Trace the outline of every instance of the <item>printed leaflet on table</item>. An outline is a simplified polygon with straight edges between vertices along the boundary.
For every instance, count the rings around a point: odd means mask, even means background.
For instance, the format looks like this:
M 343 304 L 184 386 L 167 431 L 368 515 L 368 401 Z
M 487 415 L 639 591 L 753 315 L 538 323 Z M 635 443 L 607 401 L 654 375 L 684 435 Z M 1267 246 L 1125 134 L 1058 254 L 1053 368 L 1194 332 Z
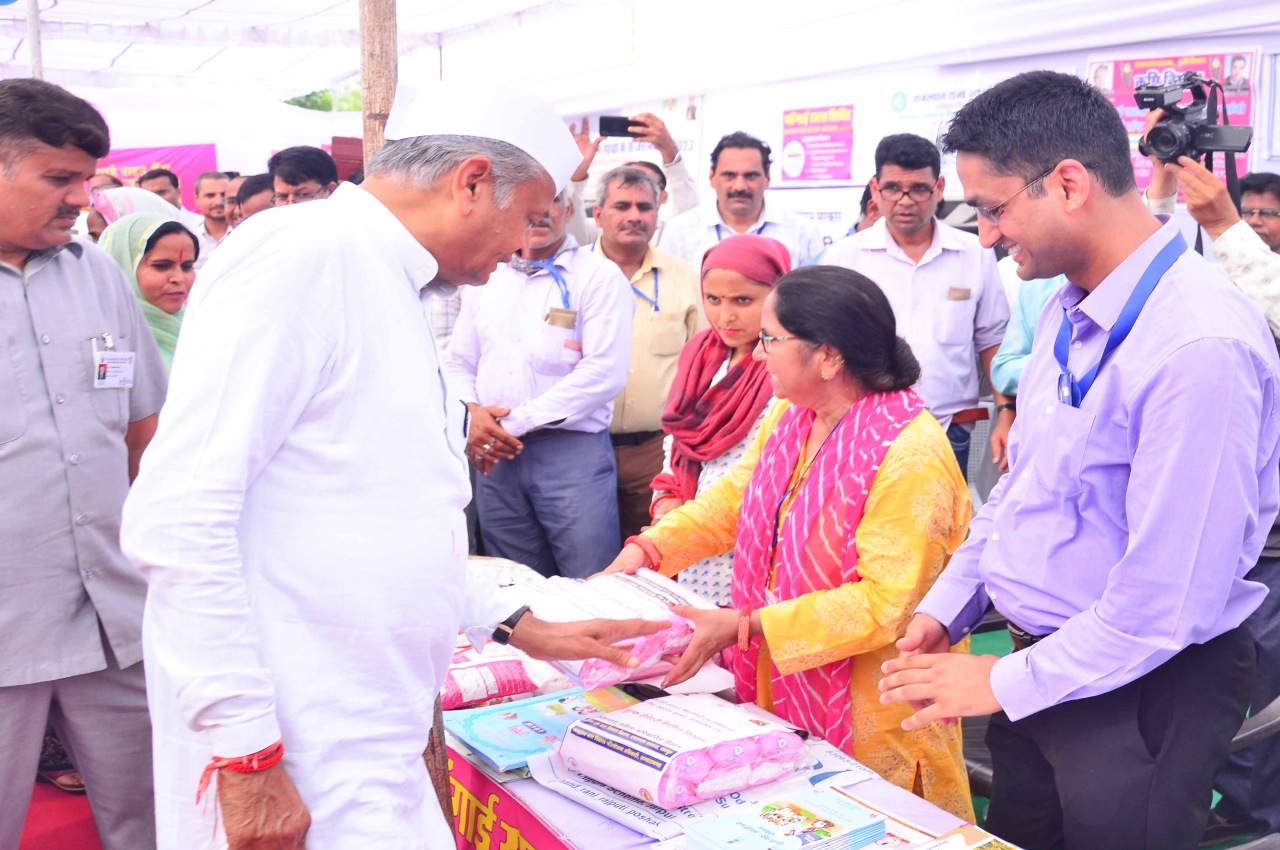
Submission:
M 774 799 L 764 805 L 711 821 L 693 824 L 685 831 L 689 850 L 832 850 L 856 850 L 885 838 L 885 817 L 859 805 L 833 788 L 813 788 Z
M 499 705 L 443 713 L 445 728 L 472 749 L 475 754 L 500 771 L 507 771 L 526 765 L 529 756 L 553 749 L 562 740 L 571 724 L 577 720 L 622 709 L 635 704 L 636 699 L 614 688 L 608 688 L 585 693 L 578 689 Z

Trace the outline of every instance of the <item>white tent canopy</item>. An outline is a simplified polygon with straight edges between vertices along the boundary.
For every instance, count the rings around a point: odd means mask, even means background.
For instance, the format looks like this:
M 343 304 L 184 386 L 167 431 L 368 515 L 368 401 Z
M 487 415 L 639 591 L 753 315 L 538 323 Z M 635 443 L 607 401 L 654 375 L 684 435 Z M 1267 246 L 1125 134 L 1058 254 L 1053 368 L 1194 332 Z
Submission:
M 1280 28 L 1280 2 L 1260 0 L 1205 3 L 1200 0 L 1126 0 L 1121 4 L 1084 0 L 792 0 L 786 3 L 747 2 L 735 5 L 696 0 L 399 0 L 398 26 L 402 76 L 517 80 L 569 111 L 861 69 L 883 71 L 928 64 L 949 65 L 1182 38 L 1274 32 Z M 65 85 L 144 89 L 160 84 L 215 85 L 230 99 L 257 94 L 279 99 L 350 82 L 359 71 L 358 0 L 40 0 L 45 77 Z M 0 7 L 0 77 L 27 75 L 25 0 Z
M 1126 0 L 799 0 L 732 4 L 694 0 L 398 0 L 399 79 L 502 81 L 531 90 L 552 101 L 565 116 L 631 113 L 644 109 L 662 113 L 698 175 L 705 173 L 707 154 L 720 134 L 742 129 L 783 150 L 783 110 L 841 104 L 853 110 L 852 180 L 820 186 L 787 185 L 774 173 L 779 204 L 817 219 L 832 236 L 841 234 L 865 179 L 876 139 L 889 132 L 915 132 L 931 137 L 965 97 L 1023 69 L 1048 68 L 1083 75 L 1095 59 L 1249 53 L 1252 63 L 1253 167 L 1280 171 L 1280 100 L 1272 81 L 1280 71 L 1280 1 Z M 115 147 L 216 143 L 219 168 L 258 172 L 271 152 L 292 144 L 324 144 L 335 135 L 360 135 L 359 115 L 295 109 L 279 101 L 313 90 L 354 85 L 359 72 L 359 0 L 40 0 L 45 77 L 71 88 L 100 107 L 112 126 Z M 0 4 L 0 77 L 28 75 L 26 0 Z M 611 140 L 595 169 L 653 152 Z M 947 197 L 958 197 L 959 185 L 952 180 Z

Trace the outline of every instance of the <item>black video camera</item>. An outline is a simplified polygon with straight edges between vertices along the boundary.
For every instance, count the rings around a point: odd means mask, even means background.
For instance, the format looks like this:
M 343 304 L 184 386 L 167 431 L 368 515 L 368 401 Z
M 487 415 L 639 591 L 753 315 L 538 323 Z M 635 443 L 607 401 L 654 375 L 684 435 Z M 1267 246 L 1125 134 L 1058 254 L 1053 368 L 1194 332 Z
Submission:
M 1164 162 L 1176 162 L 1181 155 L 1198 160 L 1207 152 L 1245 153 L 1251 145 L 1253 129 L 1247 126 L 1232 127 L 1216 123 L 1217 114 L 1211 115 L 1205 87 L 1219 84 L 1188 72 L 1178 81 L 1163 85 L 1143 85 L 1133 91 L 1137 106 L 1148 110 L 1163 109 L 1166 113 L 1139 144 L 1139 151 L 1146 156 L 1154 156 Z M 1185 106 L 1178 105 L 1187 89 L 1192 93 L 1193 101 Z

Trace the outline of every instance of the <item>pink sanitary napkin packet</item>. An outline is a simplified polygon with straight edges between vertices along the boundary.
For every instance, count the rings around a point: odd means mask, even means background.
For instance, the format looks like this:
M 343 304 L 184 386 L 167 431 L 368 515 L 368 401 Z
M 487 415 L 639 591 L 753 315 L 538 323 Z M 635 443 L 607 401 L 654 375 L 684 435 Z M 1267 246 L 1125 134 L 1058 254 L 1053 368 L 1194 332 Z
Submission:
M 630 795 L 665 808 L 673 808 L 723 796 L 786 777 L 795 771 L 804 743 L 795 732 L 709 694 L 691 694 L 649 700 L 602 717 L 585 718 L 571 725 L 558 752 L 569 769 Z

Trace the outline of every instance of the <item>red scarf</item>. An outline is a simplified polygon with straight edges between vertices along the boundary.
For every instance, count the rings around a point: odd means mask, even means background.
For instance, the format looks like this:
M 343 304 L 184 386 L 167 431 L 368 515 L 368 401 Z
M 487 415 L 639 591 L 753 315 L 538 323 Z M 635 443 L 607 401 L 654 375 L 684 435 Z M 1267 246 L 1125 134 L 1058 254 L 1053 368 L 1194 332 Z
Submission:
M 705 329 L 687 343 L 680 354 L 677 374 L 671 388 L 662 418 L 662 429 L 674 437 L 670 474 L 664 471 L 653 480 L 654 491 L 671 493 L 681 500 L 690 500 L 696 496 L 698 479 L 703 463 L 720 456 L 743 441 L 772 396 L 772 388 L 764 365 L 747 352 L 714 387 L 712 380 L 731 351 L 713 329 Z

